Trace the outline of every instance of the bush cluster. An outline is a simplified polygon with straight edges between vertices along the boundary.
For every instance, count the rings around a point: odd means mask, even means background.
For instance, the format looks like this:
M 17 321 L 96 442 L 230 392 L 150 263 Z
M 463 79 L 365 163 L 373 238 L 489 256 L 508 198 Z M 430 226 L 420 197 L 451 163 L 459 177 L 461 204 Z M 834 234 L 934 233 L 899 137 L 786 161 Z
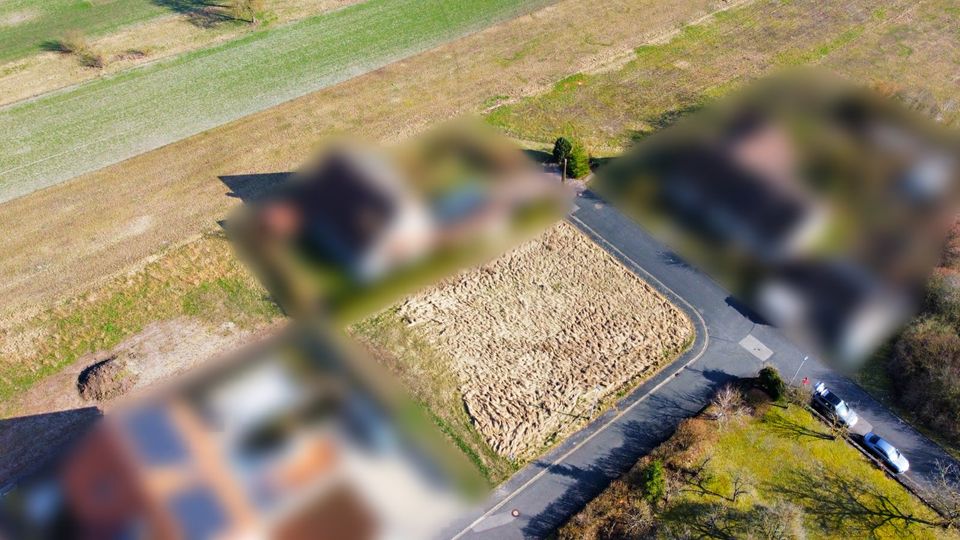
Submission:
M 774 401 L 778 401 L 782 399 L 786 396 L 787 386 L 777 370 L 773 366 L 768 366 L 761 369 L 758 375 L 758 383 L 762 389 L 768 393 Z
M 580 142 L 564 137 L 559 137 L 555 142 L 552 154 L 554 162 L 562 166 L 566 159 L 566 176 L 573 178 L 582 178 L 590 173 L 590 156 L 586 149 Z
M 911 412 L 918 421 L 940 434 L 953 444 L 960 445 L 960 218 L 949 231 L 942 254 L 941 266 L 929 281 L 925 293 L 922 312 L 895 341 L 887 366 L 896 399 L 900 405 Z
M 104 67 L 105 63 L 103 56 L 92 48 L 84 35 L 78 31 L 73 30 L 65 33 L 60 39 L 55 42 L 55 50 L 65 54 L 72 54 L 76 56 L 81 64 L 86 67 L 96 68 L 100 68 Z

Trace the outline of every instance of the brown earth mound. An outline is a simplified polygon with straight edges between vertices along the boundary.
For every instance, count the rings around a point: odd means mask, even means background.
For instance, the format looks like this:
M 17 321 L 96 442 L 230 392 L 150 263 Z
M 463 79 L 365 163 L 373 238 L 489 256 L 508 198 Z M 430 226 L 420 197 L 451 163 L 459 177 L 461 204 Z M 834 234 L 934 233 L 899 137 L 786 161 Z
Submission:
M 136 376 L 127 369 L 125 361 L 114 356 L 94 363 L 80 372 L 77 382 L 77 389 L 81 397 L 88 401 L 98 401 L 114 399 L 124 394 L 136 384 Z

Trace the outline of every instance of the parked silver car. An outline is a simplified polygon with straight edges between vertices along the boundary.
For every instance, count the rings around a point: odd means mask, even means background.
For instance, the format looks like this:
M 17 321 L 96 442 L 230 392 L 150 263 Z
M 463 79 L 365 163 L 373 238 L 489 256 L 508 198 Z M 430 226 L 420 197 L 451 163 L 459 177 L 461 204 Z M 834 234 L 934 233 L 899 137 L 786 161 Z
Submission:
M 909 461 L 901 454 L 899 450 L 890 443 L 872 432 L 868 432 L 864 437 L 864 444 L 867 449 L 879 458 L 889 467 L 898 474 L 905 472 L 909 469 Z
M 841 399 L 829 390 L 828 390 L 823 382 L 817 382 L 813 389 L 812 402 L 814 407 L 833 419 L 844 424 L 849 428 L 853 427 L 859 419 L 858 415 Z

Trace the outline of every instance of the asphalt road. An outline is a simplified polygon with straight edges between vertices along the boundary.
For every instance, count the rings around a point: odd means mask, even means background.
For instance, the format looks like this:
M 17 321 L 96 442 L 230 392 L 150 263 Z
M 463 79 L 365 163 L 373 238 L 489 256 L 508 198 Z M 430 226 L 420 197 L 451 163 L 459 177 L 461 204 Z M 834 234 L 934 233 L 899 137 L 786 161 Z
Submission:
M 568 220 L 629 268 L 686 311 L 696 327 L 697 337 L 691 349 L 600 417 L 536 461 L 529 464 L 496 489 L 482 506 L 450 526 L 443 536 L 451 538 L 543 538 L 581 508 L 638 459 L 672 434 L 678 423 L 702 410 L 715 390 L 733 378 L 755 375 L 765 362 L 776 367 L 787 380 L 820 380 L 847 402 L 880 434 L 900 449 L 912 463 L 908 479 L 922 486 L 931 480 L 938 460 L 950 461 L 951 457 L 940 447 L 910 427 L 850 380 L 835 372 L 801 350 L 775 328 L 768 326 L 740 306 L 723 288 L 655 240 L 638 225 L 590 192 L 584 191 Z

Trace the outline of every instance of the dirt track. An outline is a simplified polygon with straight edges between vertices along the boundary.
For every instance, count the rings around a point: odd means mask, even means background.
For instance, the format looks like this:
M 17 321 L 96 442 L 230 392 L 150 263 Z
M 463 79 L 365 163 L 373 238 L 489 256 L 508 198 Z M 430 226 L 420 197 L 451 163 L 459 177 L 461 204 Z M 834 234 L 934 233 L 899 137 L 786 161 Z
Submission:
M 692 338 L 692 326 L 681 311 L 619 264 L 570 225 L 562 223 L 488 264 L 462 273 L 402 302 L 397 313 L 415 332 L 453 359 L 451 367 L 460 379 L 464 402 L 477 427 L 493 448 L 503 455 L 523 459 L 539 453 L 543 445 L 581 425 L 594 412 L 596 405 L 635 378 L 647 376 L 676 355 Z

